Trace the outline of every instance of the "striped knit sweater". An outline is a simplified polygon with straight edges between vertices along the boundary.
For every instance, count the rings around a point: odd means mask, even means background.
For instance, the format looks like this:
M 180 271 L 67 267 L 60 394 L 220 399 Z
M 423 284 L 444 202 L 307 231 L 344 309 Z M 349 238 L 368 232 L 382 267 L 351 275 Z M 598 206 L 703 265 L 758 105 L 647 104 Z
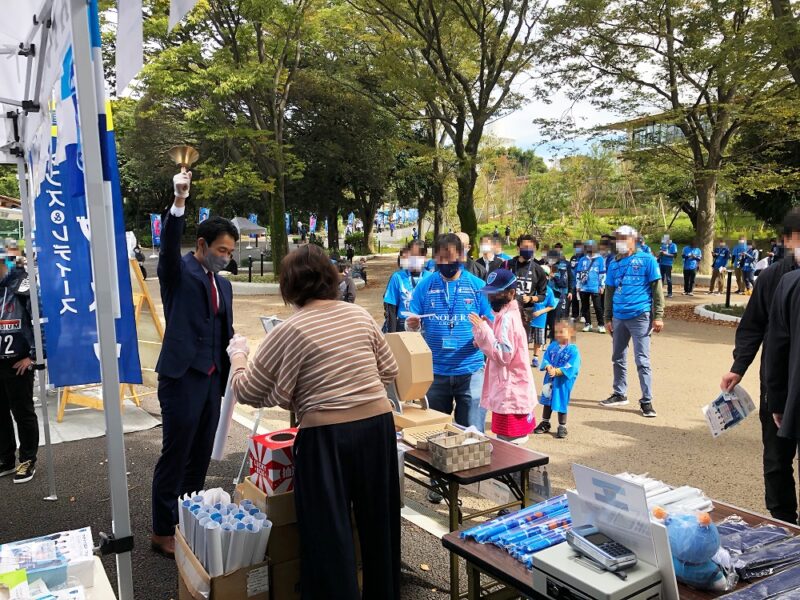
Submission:
M 246 368 L 240 368 L 233 374 L 232 385 L 238 402 L 261 407 L 279 406 L 295 412 L 301 426 L 323 425 L 358 419 L 360 413 L 364 418 L 391 411 L 385 386 L 397 377 L 398 366 L 382 334 L 370 314 L 358 305 L 336 301 L 314 301 L 301 309 L 269 333 L 261 343 Z

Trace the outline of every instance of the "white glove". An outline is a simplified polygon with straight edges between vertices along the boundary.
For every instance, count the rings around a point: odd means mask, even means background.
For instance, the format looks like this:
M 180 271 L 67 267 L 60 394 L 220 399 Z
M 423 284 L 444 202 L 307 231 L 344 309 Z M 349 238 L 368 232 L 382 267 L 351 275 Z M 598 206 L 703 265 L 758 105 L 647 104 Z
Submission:
M 185 199 L 189 196 L 191 183 L 191 178 L 192 174 L 191 171 L 178 173 L 173 177 L 174 189 L 174 193 L 177 198 Z
M 226 351 L 232 360 L 235 354 L 242 354 L 246 357 L 249 357 L 249 349 L 246 336 L 235 334 L 231 339 Z

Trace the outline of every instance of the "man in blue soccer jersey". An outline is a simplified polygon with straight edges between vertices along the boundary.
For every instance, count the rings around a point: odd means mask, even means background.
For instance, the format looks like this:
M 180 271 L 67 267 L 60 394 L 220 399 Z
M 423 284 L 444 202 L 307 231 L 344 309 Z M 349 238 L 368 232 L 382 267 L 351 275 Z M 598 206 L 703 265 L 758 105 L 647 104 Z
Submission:
M 413 293 L 405 326 L 407 331 L 420 331 L 432 352 L 434 380 L 427 394 L 430 408 L 449 414 L 455 410 L 455 423 L 464 426 L 474 426 L 483 433 L 487 413 L 480 405 L 484 376 L 484 356 L 475 345 L 469 315 L 473 313 L 488 319 L 494 319 L 487 295 L 479 292 L 485 282 L 466 271 L 463 264 L 463 245 L 456 233 L 439 236 L 434 245 L 434 256 L 437 266 L 437 272 L 418 283 Z M 442 496 L 435 492 L 429 492 L 428 499 L 435 503 L 441 502 Z
M 650 338 L 653 331 L 657 333 L 663 329 L 664 299 L 660 271 L 655 257 L 637 248 L 637 231 L 629 226 L 622 226 L 616 232 L 616 258 L 610 262 L 606 278 L 605 307 L 606 327 L 613 337 L 613 351 L 612 358 L 614 379 L 612 395 L 600 403 L 604 407 L 627 405 L 627 347 L 632 340 L 642 394 L 640 405 L 642 415 L 651 418 L 657 416 L 652 404 L 652 379 L 650 363 Z

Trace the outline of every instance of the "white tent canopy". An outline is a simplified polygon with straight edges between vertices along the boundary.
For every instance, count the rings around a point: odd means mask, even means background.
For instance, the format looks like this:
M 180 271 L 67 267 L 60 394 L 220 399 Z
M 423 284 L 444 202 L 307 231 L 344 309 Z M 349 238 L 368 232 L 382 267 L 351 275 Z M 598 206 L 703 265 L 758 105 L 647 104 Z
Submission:
M 268 232 L 266 228 L 250 221 L 243 217 L 233 217 L 232 222 L 239 232 L 240 236 L 249 235 L 264 235 Z
M 105 547 L 116 554 L 119 598 L 133 599 L 133 590 L 130 547 L 132 543 L 128 497 L 125 453 L 119 397 L 119 373 L 115 327 L 115 297 L 117 302 L 115 251 L 111 221 L 112 209 L 105 199 L 98 119 L 104 103 L 104 84 L 101 65 L 92 61 L 99 56 L 99 48 L 92 49 L 89 26 L 90 16 L 88 0 L 4 0 L 0 27 L 0 121 L 0 163 L 16 164 L 32 281 L 38 281 L 36 262 L 31 255 L 35 250 L 31 240 L 34 185 L 50 150 L 49 105 L 67 46 L 72 45 L 80 124 L 80 139 L 90 237 L 101 377 L 104 402 L 113 535 L 120 545 L 112 543 Z M 49 499 L 56 500 L 43 377 L 40 377 L 50 488 Z M 32 304 L 38 363 L 44 362 L 37 302 Z M 59 138 L 71 127 L 68 118 L 59 127 Z

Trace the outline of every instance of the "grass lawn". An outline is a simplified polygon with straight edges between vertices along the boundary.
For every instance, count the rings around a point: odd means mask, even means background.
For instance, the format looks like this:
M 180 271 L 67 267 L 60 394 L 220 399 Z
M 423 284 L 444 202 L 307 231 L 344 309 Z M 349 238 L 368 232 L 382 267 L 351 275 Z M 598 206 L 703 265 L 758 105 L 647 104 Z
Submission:
M 739 305 L 732 305 L 729 307 L 727 307 L 723 304 L 712 304 L 706 306 L 706 309 L 710 311 L 722 314 L 736 317 L 740 317 L 744 314 L 745 306 Z
M 266 274 L 262 276 L 254 272 L 252 276 L 252 283 L 275 283 L 275 279 L 273 273 Z M 248 282 L 248 277 L 247 270 L 240 267 L 240 273 L 237 275 L 231 275 L 226 278 L 232 282 Z

